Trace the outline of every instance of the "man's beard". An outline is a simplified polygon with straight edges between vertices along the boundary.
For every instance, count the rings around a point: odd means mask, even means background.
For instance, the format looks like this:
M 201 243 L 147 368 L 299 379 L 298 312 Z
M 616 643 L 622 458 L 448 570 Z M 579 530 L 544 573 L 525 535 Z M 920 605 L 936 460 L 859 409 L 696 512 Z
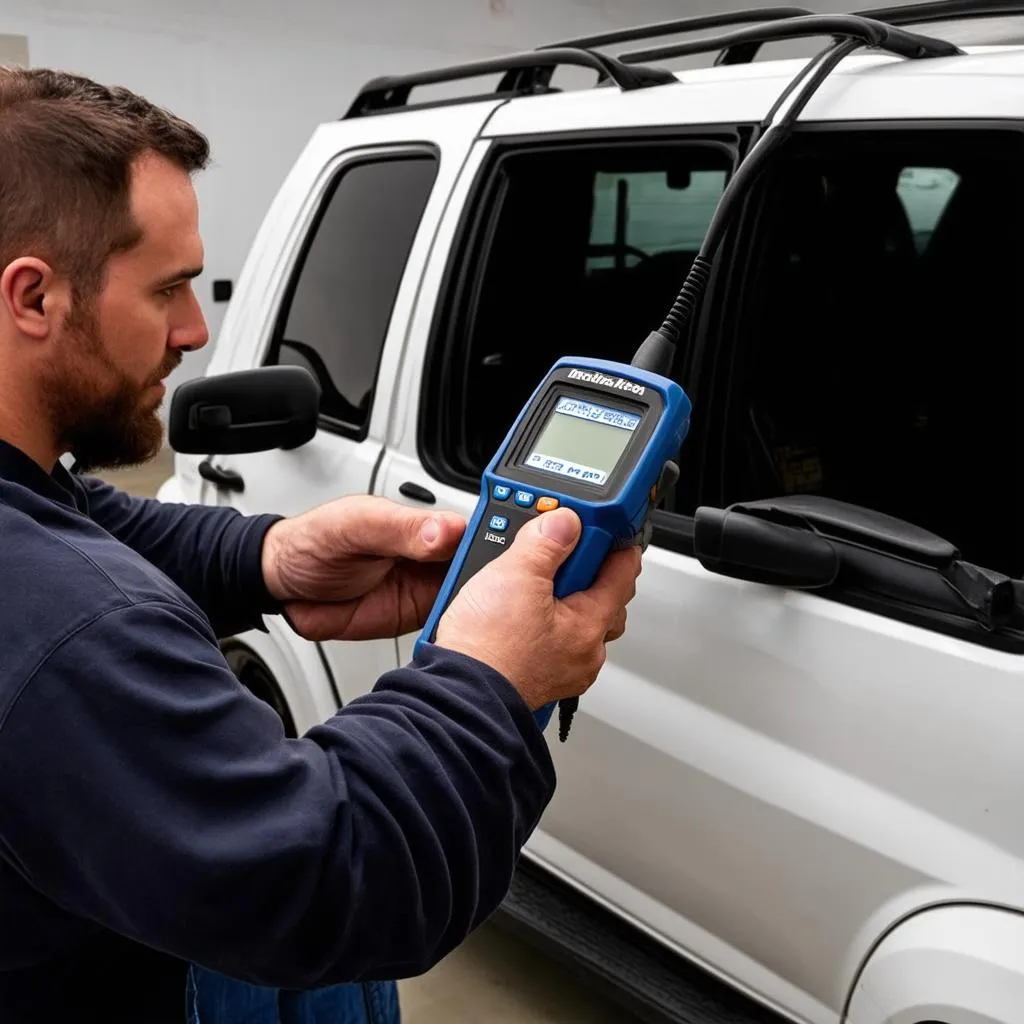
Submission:
M 61 356 L 50 368 L 43 390 L 43 397 L 61 451 L 70 451 L 81 471 L 137 465 L 155 456 L 162 446 L 164 430 L 158 411 L 159 405 L 143 405 L 140 401 L 144 392 L 168 375 L 180 362 L 181 354 L 169 352 L 158 370 L 141 387 L 117 368 L 103 347 L 96 317 L 92 312 L 80 308 L 65 321 Z

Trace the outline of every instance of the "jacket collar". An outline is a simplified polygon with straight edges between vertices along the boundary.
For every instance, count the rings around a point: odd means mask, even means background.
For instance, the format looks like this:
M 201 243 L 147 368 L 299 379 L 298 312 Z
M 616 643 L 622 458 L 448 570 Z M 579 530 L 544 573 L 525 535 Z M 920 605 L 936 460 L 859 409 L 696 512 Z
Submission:
M 59 461 L 49 475 L 31 457 L 7 442 L 0 440 L 0 478 L 25 487 L 40 495 L 83 512 L 87 512 L 87 496 L 79 483 Z

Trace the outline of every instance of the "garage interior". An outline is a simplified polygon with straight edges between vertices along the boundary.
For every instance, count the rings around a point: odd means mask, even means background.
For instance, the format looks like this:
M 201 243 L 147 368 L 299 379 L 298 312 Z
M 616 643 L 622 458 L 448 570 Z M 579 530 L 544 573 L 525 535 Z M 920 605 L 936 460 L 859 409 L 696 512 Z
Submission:
M 211 345 L 187 358 L 169 381 L 165 415 L 176 385 L 202 374 L 213 351 L 230 294 L 266 209 L 316 125 L 340 117 L 362 84 L 371 78 L 501 54 L 569 37 L 695 14 L 768 5 L 749 0 L 520 0 L 292 0 L 287 5 L 263 0 L 3 0 L 0 24 L 0 63 L 59 68 L 128 87 L 190 120 L 211 138 L 213 165 L 196 180 L 207 259 L 196 291 L 211 330 Z M 541 1024 L 630 1022 L 630 1018 L 549 958 L 494 925 L 487 925 L 425 977 L 400 982 L 403 1019 L 411 1024 L 532 1021 Z M 146 467 L 98 474 L 138 496 L 152 496 L 172 472 L 172 454 L 167 448 Z M 842 11 L 854 5 L 820 0 L 809 5 L 823 11 Z

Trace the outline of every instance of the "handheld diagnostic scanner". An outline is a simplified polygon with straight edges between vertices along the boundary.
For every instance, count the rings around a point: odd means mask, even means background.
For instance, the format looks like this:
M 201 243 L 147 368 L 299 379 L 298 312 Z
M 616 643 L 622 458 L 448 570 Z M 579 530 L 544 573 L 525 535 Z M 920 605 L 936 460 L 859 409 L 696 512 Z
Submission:
M 611 548 L 645 543 L 645 528 L 666 479 L 673 476 L 673 461 L 688 431 L 691 405 L 681 386 L 664 376 L 629 365 L 601 360 L 567 357 L 559 360 L 534 392 L 484 472 L 480 498 L 417 645 L 434 642 L 440 617 L 464 584 L 485 565 L 505 550 L 518 531 L 531 519 L 559 507 L 570 507 L 581 519 L 581 534 L 576 546 L 555 577 L 555 597 L 563 597 L 590 586 Z M 535 713 L 542 728 L 551 716 L 551 706 Z
M 561 505 L 572 508 L 582 520 L 582 537 L 554 580 L 556 598 L 589 587 L 612 547 L 646 542 L 646 524 L 664 486 L 678 472 L 673 461 L 687 432 L 691 408 L 689 399 L 670 377 L 676 343 L 684 334 L 710 278 L 715 255 L 730 226 L 732 216 L 817 89 L 846 56 L 865 44 L 912 60 L 960 53 L 953 44 L 912 33 L 864 16 L 807 16 L 747 28 L 701 41 L 710 51 L 780 39 L 829 34 L 833 40 L 791 80 L 753 133 L 748 153 L 734 168 L 680 292 L 660 328 L 648 335 L 629 364 L 574 357 L 560 358 L 530 398 L 483 475 L 480 498 L 439 595 L 416 646 L 434 642 L 439 618 L 467 580 L 503 551 L 528 520 Z M 561 702 L 560 738 L 565 739 L 577 699 Z M 535 712 L 542 729 L 549 722 L 553 705 Z

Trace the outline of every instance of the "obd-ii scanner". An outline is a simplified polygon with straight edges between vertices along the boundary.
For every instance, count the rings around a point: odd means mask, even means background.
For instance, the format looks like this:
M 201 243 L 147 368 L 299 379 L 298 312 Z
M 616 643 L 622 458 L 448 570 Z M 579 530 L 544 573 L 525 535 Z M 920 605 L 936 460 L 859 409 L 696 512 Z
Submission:
M 834 40 L 789 83 L 755 131 L 750 148 L 731 176 L 679 295 L 660 329 L 650 333 L 629 364 L 569 356 L 559 359 L 530 398 L 483 474 L 480 498 L 434 606 L 417 643 L 417 649 L 434 641 L 439 619 L 466 581 L 505 549 L 528 520 L 560 506 L 572 508 L 582 521 L 582 531 L 577 546 L 554 578 L 554 595 L 561 598 L 591 585 L 610 549 L 637 544 L 646 546 L 650 513 L 678 475 L 674 460 L 688 430 L 692 404 L 680 386 L 670 378 L 676 341 L 682 337 L 709 279 L 713 259 L 730 223 L 730 216 L 763 169 L 766 159 L 786 137 L 811 96 L 843 58 L 865 43 L 910 58 L 949 55 L 950 44 L 903 31 L 872 19 L 856 16 L 807 16 L 742 30 L 701 42 L 708 50 L 772 39 L 831 34 Z M 560 738 L 565 741 L 577 699 L 560 702 Z M 550 720 L 553 704 L 534 713 L 542 729 Z
M 580 517 L 582 530 L 576 546 L 555 577 L 554 596 L 563 597 L 590 586 L 611 548 L 646 542 L 648 518 L 665 486 L 675 481 L 674 458 L 688 430 L 691 405 L 680 385 L 659 374 L 609 361 L 567 357 L 559 360 L 534 392 L 483 474 L 481 496 L 417 645 L 433 642 L 441 615 L 466 581 L 504 550 L 527 521 L 561 506 L 571 508 Z M 573 705 L 564 701 L 560 734 L 566 736 Z M 542 728 L 551 717 L 552 705 L 535 713 Z

